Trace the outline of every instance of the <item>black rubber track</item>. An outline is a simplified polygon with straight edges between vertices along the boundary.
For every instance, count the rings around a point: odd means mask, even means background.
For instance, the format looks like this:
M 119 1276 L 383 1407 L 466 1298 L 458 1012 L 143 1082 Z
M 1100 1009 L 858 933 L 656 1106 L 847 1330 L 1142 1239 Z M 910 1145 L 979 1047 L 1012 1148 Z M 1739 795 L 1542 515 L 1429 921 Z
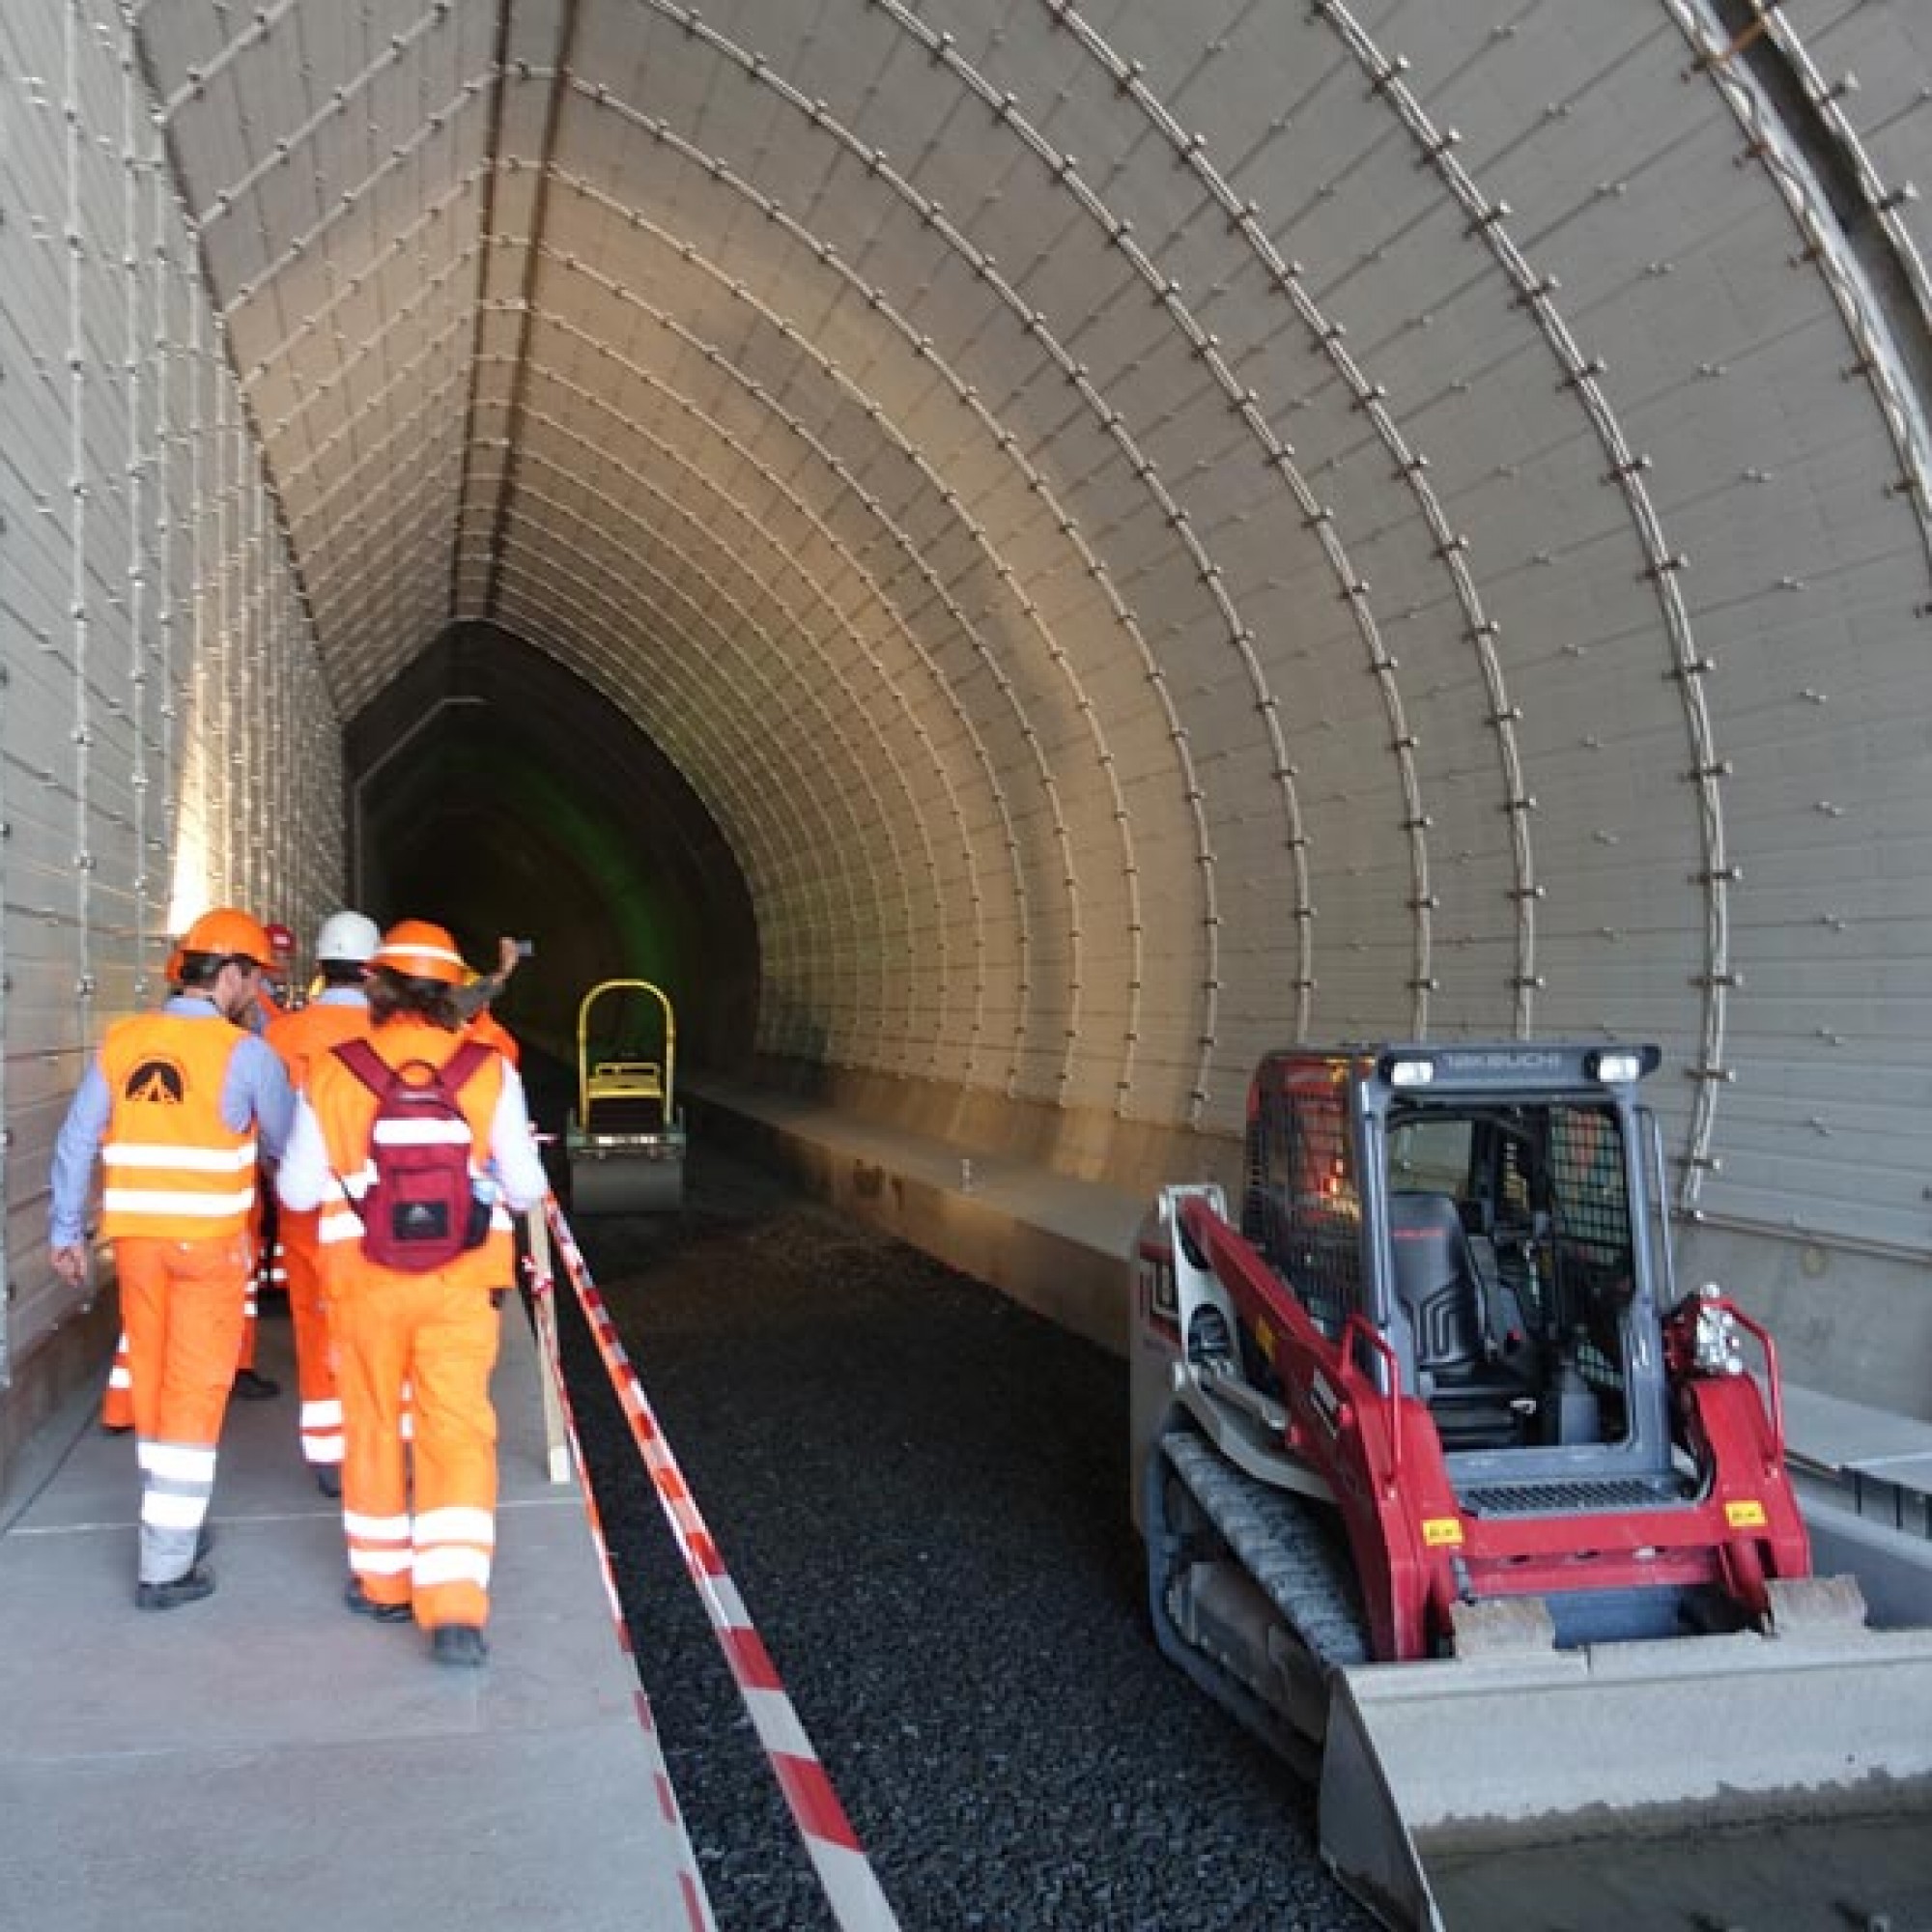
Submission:
M 694 1148 L 681 1219 L 590 1218 L 575 1229 L 652 1403 L 753 1620 L 906 1932 L 1353 1932 L 1372 1923 L 1319 1868 L 1307 1790 L 1159 1658 L 1147 1628 L 1141 1550 L 1128 1515 L 1126 1366 L 962 1275 L 793 1197 L 768 1176 Z M 833 1922 L 652 1493 L 593 1347 L 566 1292 L 559 1298 L 569 1380 L 639 1666 L 721 1932 L 829 1926 Z

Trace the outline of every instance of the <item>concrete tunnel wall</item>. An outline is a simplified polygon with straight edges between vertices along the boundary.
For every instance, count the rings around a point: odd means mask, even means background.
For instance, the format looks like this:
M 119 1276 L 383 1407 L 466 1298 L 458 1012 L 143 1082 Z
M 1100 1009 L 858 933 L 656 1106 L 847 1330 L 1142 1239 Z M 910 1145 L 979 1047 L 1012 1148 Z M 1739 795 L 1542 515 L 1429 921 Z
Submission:
M 62 2 L 0 15 L 0 591 L 3 607 L 8 1433 L 82 1350 L 43 1253 L 46 1156 L 63 1105 L 106 1018 L 150 997 L 168 930 L 207 902 L 237 897 L 306 929 L 349 889 L 359 819 L 416 893 L 406 826 L 495 827 L 507 869 L 541 869 L 611 803 L 611 746 L 560 754 L 577 702 L 506 669 L 489 720 L 411 709 L 410 685 L 451 658 L 530 653 L 637 732 L 637 769 L 698 842 L 645 855 L 684 945 L 735 947 L 720 1046 L 752 1036 L 762 1067 L 897 1119 L 1136 1186 L 1226 1150 L 1255 1056 L 1288 1038 L 1589 1034 L 1654 1037 L 1687 1276 L 1717 1273 L 1777 1325 L 1798 1374 L 1840 1395 L 1932 1413 L 1925 970 L 1932 929 L 1932 488 L 1925 162 L 1932 150 L 1932 14 L 1841 0 L 1381 4 L 1028 0 L 373 0 Z M 710 927 L 678 868 L 692 855 L 745 892 Z M 611 957 L 618 928 L 566 922 L 565 962 Z M 597 871 L 582 854 L 551 870 L 588 908 Z

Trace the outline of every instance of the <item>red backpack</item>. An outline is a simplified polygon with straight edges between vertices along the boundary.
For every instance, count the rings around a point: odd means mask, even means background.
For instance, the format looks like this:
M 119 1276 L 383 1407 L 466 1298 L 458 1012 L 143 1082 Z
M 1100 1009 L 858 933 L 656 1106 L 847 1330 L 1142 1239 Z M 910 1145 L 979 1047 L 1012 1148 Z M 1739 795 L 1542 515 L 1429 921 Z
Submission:
M 493 1053 L 478 1041 L 465 1041 L 442 1067 L 419 1059 L 392 1068 L 364 1038 L 355 1038 L 334 1045 L 332 1052 L 378 1098 L 367 1155 L 376 1179 L 352 1204 L 362 1222 L 361 1251 L 370 1262 L 403 1272 L 430 1272 L 481 1244 L 489 1233 L 491 1205 L 473 1192 L 470 1169 L 472 1134 L 457 1098 L 463 1087 Z

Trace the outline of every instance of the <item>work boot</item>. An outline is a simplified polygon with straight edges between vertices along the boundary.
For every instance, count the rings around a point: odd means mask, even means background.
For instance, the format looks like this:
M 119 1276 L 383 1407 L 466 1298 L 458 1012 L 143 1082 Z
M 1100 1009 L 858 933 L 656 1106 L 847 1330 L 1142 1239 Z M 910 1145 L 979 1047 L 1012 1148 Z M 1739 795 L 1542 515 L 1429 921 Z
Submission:
M 323 1463 L 311 1465 L 318 1489 L 326 1497 L 340 1498 L 342 1492 L 341 1475 L 339 1465 Z
M 345 1588 L 344 1602 L 352 1612 L 384 1624 L 396 1624 L 410 1621 L 412 1613 L 410 1605 L 378 1602 L 367 1595 L 359 1578 L 352 1577 Z
M 142 1582 L 137 1585 L 135 1602 L 138 1608 L 144 1610 L 165 1610 L 206 1598 L 214 1592 L 215 1582 L 213 1573 L 197 1565 L 180 1577 L 163 1582 Z
M 488 1647 L 481 1628 L 465 1625 L 443 1625 L 432 1632 L 432 1653 L 436 1662 L 450 1665 L 470 1667 L 481 1666 L 487 1659 Z
M 278 1397 L 281 1386 L 274 1379 L 261 1376 L 251 1368 L 245 1368 L 238 1371 L 233 1380 L 232 1393 L 236 1398 L 246 1401 L 262 1401 Z

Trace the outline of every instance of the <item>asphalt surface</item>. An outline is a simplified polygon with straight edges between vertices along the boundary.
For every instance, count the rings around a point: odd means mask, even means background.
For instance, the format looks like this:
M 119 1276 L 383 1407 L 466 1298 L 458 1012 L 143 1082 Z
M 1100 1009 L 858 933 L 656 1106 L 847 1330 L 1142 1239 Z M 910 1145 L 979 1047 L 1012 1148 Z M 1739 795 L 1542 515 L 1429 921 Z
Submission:
M 958 1273 L 790 1195 L 769 1176 L 694 1149 L 683 1216 L 588 1218 L 574 1228 L 664 1431 L 818 1754 L 906 1932 L 1354 1932 L 1373 1923 L 1319 1868 L 1308 1791 L 1159 1658 L 1145 1621 L 1141 1553 L 1127 1508 L 1125 1365 Z M 793 1931 L 834 1923 L 568 1291 L 558 1298 L 573 1402 L 643 1682 L 721 1932 Z

